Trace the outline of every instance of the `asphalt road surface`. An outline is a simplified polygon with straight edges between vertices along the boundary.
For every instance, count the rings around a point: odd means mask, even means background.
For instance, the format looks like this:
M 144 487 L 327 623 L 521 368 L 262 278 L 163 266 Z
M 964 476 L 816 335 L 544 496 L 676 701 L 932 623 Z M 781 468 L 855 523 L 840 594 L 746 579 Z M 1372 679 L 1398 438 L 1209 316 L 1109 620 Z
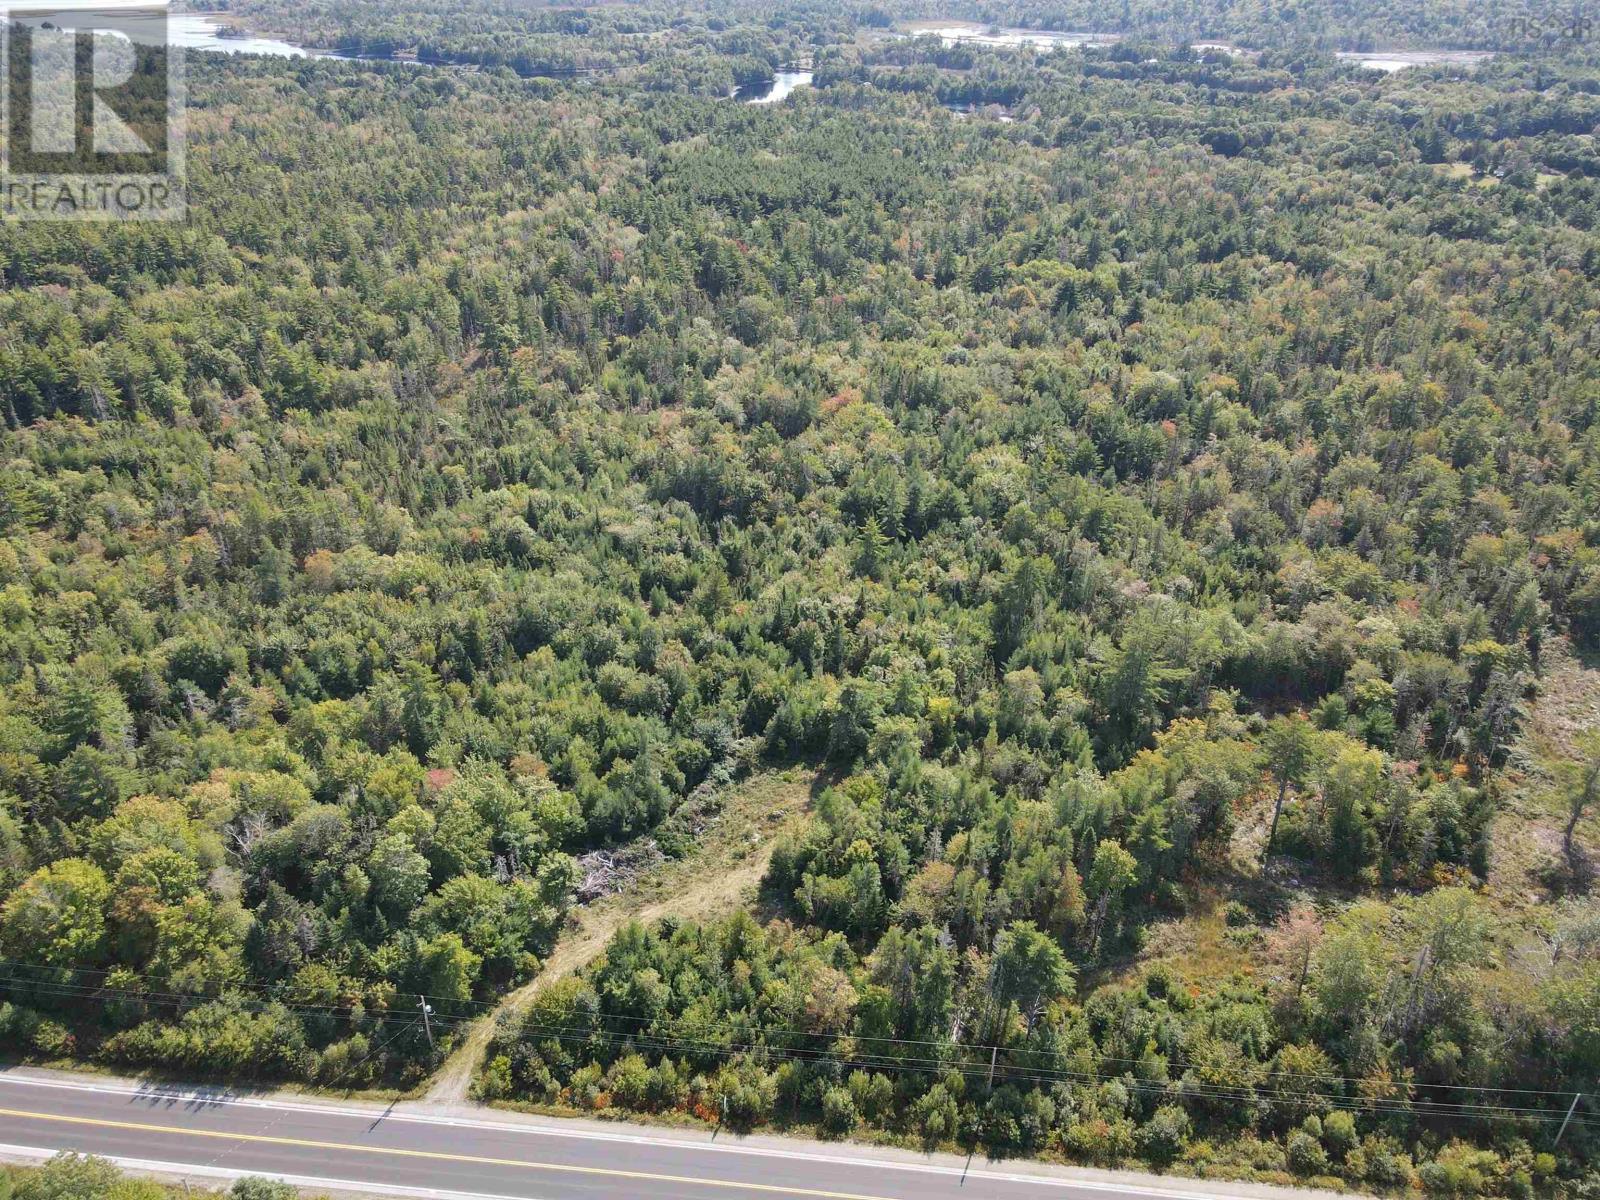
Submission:
M 1105 1200 L 1109 1196 L 1189 1200 L 1294 1193 L 1151 1177 L 1148 1183 L 1085 1176 L 1038 1166 L 916 1156 L 769 1138 L 742 1139 L 621 1127 L 601 1129 L 593 1122 L 542 1121 L 413 1105 L 376 1106 L 24 1072 L 0 1071 L 0 1158 L 36 1159 L 64 1149 L 101 1155 L 129 1168 L 219 1186 L 243 1173 L 277 1176 L 308 1187 L 369 1195 L 421 1196 L 452 1200 L 749 1200 L 762 1197 L 828 1200 L 1008 1200 L 1047 1197 Z

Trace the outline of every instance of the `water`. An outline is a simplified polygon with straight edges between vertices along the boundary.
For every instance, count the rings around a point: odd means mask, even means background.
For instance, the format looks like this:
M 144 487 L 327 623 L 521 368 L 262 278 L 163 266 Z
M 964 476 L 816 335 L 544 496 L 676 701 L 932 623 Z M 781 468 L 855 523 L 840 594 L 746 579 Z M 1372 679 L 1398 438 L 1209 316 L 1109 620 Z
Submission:
M 227 53 L 268 55 L 282 57 L 307 57 L 308 53 L 305 49 L 283 41 L 253 36 L 232 37 L 223 35 L 224 27 L 213 16 L 183 13 L 168 15 L 168 36 L 171 44 L 188 48 Z
M 168 12 L 163 16 L 141 8 L 135 3 L 120 3 L 116 0 L 96 0 L 92 5 L 68 1 L 56 7 L 57 12 L 81 13 L 90 19 L 87 27 L 115 32 L 135 42 L 238 53 L 264 54 L 287 57 L 304 57 L 308 52 L 286 42 L 251 36 L 234 37 L 224 36 L 225 28 L 213 15 Z M 56 23 L 63 28 L 72 28 L 57 18 Z
M 216 15 L 182 13 L 168 15 L 168 36 L 172 45 L 214 52 L 291 57 L 355 58 L 360 56 L 309 50 L 284 41 L 256 36 L 224 36 L 225 27 Z M 971 24 L 953 24 L 918 28 L 898 36 L 935 35 L 948 45 L 967 44 L 1001 48 L 1031 47 L 1046 49 L 1108 44 L 1118 40 L 1115 35 L 1047 30 L 1000 29 Z M 1460 51 L 1347 51 L 1336 54 L 1340 60 L 1357 63 L 1361 68 L 1392 73 L 1414 66 L 1453 63 L 1469 69 L 1493 56 L 1486 52 Z M 813 72 L 806 70 L 780 70 L 770 83 L 738 88 L 733 95 L 745 104 L 772 104 L 782 102 L 798 88 L 812 86 Z M 1192 47 L 1197 51 L 1216 50 L 1232 54 L 1242 53 L 1235 47 L 1223 43 L 1199 42 Z M 95 7 L 117 8 L 115 0 Z
M 229 36 L 219 18 L 225 18 L 227 14 L 170 14 L 168 32 L 170 44 L 204 51 L 300 58 L 305 57 L 350 61 L 393 62 L 412 65 L 427 65 L 412 57 L 395 57 L 379 54 L 365 54 L 333 50 L 312 50 L 284 41 L 247 34 L 243 36 Z
M 1113 35 L 1045 30 L 1001 29 L 970 24 L 953 24 L 945 26 L 913 28 L 907 36 L 937 36 L 947 45 L 965 44 L 1006 48 L 1029 46 L 1045 49 L 1078 47 L 1085 45 L 1113 42 L 1118 39 Z
M 1047 30 L 1003 29 L 970 23 L 928 24 L 910 25 L 906 31 L 893 35 L 898 37 L 937 36 L 948 46 L 962 44 L 998 48 L 1017 48 L 1028 46 L 1040 49 L 1069 48 L 1112 44 L 1121 39 L 1114 34 Z M 1429 50 L 1340 52 L 1336 56 L 1343 61 L 1358 63 L 1363 68 L 1392 73 L 1409 67 L 1448 63 L 1470 68 L 1493 56 L 1486 52 Z M 1202 41 L 1191 44 L 1195 52 L 1217 51 L 1231 55 L 1250 55 L 1254 53 L 1223 42 Z
M 773 104 L 783 101 L 798 88 L 811 86 L 813 79 L 813 71 L 778 71 L 770 83 L 737 88 L 733 96 L 746 104 Z
M 1015 124 L 1016 118 L 1009 108 L 1000 104 L 973 105 L 947 104 L 942 106 L 957 118 L 963 120 L 979 117 L 993 119 L 1003 124 Z
M 1409 67 L 1449 63 L 1467 68 L 1474 67 L 1493 56 L 1489 52 L 1469 51 L 1396 51 L 1392 52 L 1340 52 L 1335 56 L 1343 61 L 1355 61 L 1364 69 L 1393 73 Z

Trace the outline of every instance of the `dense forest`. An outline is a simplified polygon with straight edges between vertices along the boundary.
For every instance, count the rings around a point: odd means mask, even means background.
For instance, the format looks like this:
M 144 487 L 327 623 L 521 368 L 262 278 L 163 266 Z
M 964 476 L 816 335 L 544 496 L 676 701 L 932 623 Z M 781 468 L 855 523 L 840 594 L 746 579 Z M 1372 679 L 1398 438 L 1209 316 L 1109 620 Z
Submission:
M 1205 1172 L 1464 1194 L 1599 1196 L 1600 1106 L 1569 1104 L 1600 1081 L 1600 732 L 1530 742 L 1541 712 L 1600 650 L 1600 63 L 1581 43 L 1381 75 L 1240 6 L 1194 21 L 1261 47 L 1239 55 L 1175 44 L 1161 6 L 1129 5 L 1126 42 L 1043 53 L 886 35 L 920 9 L 612 7 L 560 11 L 381 1 L 305 7 L 302 38 L 458 66 L 190 55 L 187 224 L 0 225 L 0 1034 L 29 1058 L 344 1087 L 414 1087 L 437 1066 L 455 1031 L 540 970 L 573 906 L 581 854 L 653 840 L 672 855 L 693 840 L 687 809 L 792 763 L 826 772 L 807 825 L 775 850 L 758 912 L 624 928 L 598 960 L 500 1028 L 477 1087 L 483 1099 Z M 725 93 L 802 58 L 815 77 L 782 105 L 744 105 Z M 1018 24 L 1079 23 L 1071 8 L 947 13 Z M 1406 8 L 1355 6 L 1348 40 L 1394 29 Z M 289 9 L 241 0 L 234 12 L 270 31 Z

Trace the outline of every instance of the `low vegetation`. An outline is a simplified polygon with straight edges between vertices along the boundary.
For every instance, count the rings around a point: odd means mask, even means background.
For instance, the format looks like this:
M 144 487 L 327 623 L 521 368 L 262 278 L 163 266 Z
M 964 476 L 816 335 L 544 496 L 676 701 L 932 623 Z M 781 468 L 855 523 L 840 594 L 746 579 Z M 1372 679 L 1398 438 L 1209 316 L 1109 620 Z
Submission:
M 62 1153 L 39 1168 L 0 1167 L 0 1200 L 175 1200 L 209 1196 L 217 1200 L 302 1200 L 302 1192 L 286 1184 L 263 1178 L 241 1178 L 225 1191 L 209 1192 L 199 1191 L 188 1185 L 176 1186 L 125 1176 L 104 1159 Z

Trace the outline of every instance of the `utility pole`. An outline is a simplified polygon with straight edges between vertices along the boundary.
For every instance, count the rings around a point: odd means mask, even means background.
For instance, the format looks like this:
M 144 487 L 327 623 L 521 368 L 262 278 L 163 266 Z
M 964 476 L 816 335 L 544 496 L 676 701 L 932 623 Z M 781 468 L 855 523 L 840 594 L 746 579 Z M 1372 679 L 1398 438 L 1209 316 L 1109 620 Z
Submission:
M 1575 1093 L 1572 1102 L 1554 1141 L 1553 1146 L 1559 1144 L 1564 1133 L 1574 1114 L 1576 1108 L 1583 1093 Z
M 997 1043 L 991 1047 L 991 1061 L 989 1065 L 987 1084 L 987 1091 L 992 1092 L 998 1049 Z
M 435 1049 L 434 1039 L 431 1030 L 431 1023 L 430 1018 L 431 1008 L 424 996 L 419 994 L 418 998 L 426 1034 L 431 1050 Z

